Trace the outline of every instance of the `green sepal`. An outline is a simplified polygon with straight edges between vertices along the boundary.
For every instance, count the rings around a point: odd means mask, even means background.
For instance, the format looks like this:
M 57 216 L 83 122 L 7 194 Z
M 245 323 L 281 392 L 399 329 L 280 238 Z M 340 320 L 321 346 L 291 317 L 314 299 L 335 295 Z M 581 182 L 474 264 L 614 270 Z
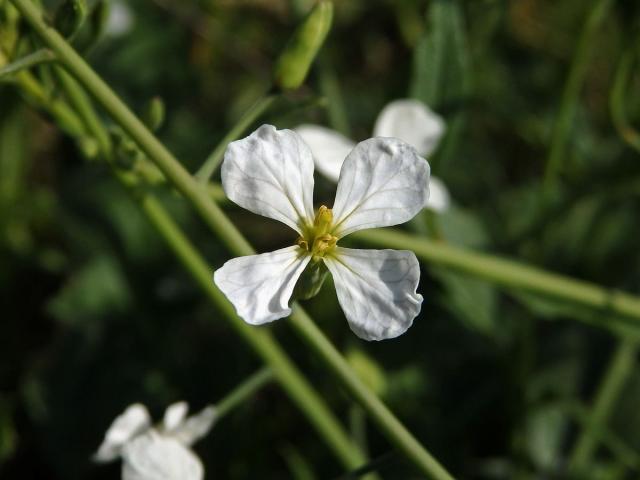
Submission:
M 323 261 L 317 261 L 311 260 L 299 278 L 294 289 L 293 297 L 297 299 L 306 300 L 312 298 L 318 294 L 327 276 L 328 270 Z

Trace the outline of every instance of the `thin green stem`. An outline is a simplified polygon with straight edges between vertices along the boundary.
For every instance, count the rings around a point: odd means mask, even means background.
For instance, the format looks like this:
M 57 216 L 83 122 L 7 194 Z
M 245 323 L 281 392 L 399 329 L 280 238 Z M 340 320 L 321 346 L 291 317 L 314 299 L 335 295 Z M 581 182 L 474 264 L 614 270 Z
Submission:
M 597 425 L 591 421 L 590 413 L 587 408 L 574 402 L 566 407 L 565 410 L 580 427 L 585 429 L 590 428 L 593 434 L 596 438 L 616 459 L 630 468 L 640 468 L 640 455 L 612 430 L 603 424 Z
M 55 56 L 52 51 L 45 49 L 40 49 L 10 63 L 0 68 L 0 80 L 4 80 L 6 78 L 14 75 L 19 72 L 33 67 L 34 66 L 50 62 L 55 61 Z
M 278 96 L 274 94 L 265 94 L 248 109 L 222 139 L 208 157 L 195 175 L 200 182 L 206 183 L 211 178 L 222 161 L 226 149 L 229 143 L 239 138 L 273 103 Z
M 28 0 L 10 0 L 41 38 L 58 56 L 60 60 L 75 77 L 95 98 L 112 117 L 131 137 L 174 185 L 193 205 L 208 225 L 219 237 L 229 250 L 238 255 L 253 254 L 253 249 L 222 211 L 212 202 L 206 189 L 190 175 L 173 156 L 136 117 L 91 68 L 56 31 L 45 24 L 38 8 Z M 298 332 L 309 344 L 351 393 L 364 407 L 392 443 L 405 453 L 424 474 L 436 480 L 453 478 L 447 472 L 406 429 L 387 408 L 359 379 L 336 349 L 317 328 L 300 307 L 296 306 L 291 322 Z M 225 312 L 242 325 L 240 332 L 245 332 L 248 327 L 236 316 L 232 306 L 213 285 L 209 270 L 204 263 L 204 271 L 197 265 L 203 260 L 194 249 L 186 250 L 187 240 L 182 234 L 177 252 L 189 268 L 196 269 L 198 283 L 221 305 L 226 305 Z M 165 228 L 170 217 L 162 218 L 153 203 L 145 201 L 142 208 Z M 166 231 L 165 235 L 173 234 L 175 239 L 176 232 Z M 255 348 L 265 348 L 261 341 Z M 277 375 L 282 375 L 282 371 L 274 370 Z M 278 350 L 278 356 L 282 358 L 282 353 Z
M 84 91 L 82 87 L 77 84 L 76 80 L 72 77 L 63 69 L 59 67 L 54 67 L 54 72 L 58 79 L 71 104 L 75 109 L 89 131 L 95 138 L 98 143 L 102 155 L 106 158 L 110 158 L 112 146 L 111 139 L 107 130 L 92 106 L 91 101 Z
M 613 3 L 613 0 L 595 0 L 581 32 L 565 86 L 563 90 L 559 108 L 553 127 L 551 142 L 545 173 L 545 183 L 548 187 L 555 182 L 562 169 L 562 160 L 566 155 L 566 147 L 576 107 L 586 74 L 592 50 L 595 45 L 594 40 L 598 29 Z
M 17 83 L 29 102 L 39 109 L 47 110 L 56 120 L 61 129 L 73 136 L 80 136 L 86 133 L 84 124 L 76 113 L 70 109 L 66 103 L 59 99 L 51 97 L 30 72 L 22 71 L 16 77 Z
M 434 265 L 439 265 L 476 276 L 511 290 L 520 290 L 534 293 L 547 297 L 576 303 L 603 312 L 617 315 L 633 321 L 633 327 L 627 327 L 629 333 L 640 334 L 638 327 L 640 319 L 640 298 L 620 291 L 607 289 L 591 283 L 575 279 L 487 254 L 473 252 L 439 242 L 417 237 L 395 229 L 377 229 L 353 233 L 350 238 L 358 239 L 370 244 L 393 248 L 409 249 L 414 251 L 419 258 Z M 599 323 L 608 327 L 622 327 L 625 323 L 608 321 Z
M 225 415 L 254 395 L 266 385 L 274 379 L 273 371 L 268 367 L 264 367 L 253 374 L 239 385 L 216 404 L 216 415 L 218 419 Z
M 628 48 L 623 54 L 618 66 L 615 77 L 610 99 L 610 109 L 614 124 L 619 134 L 624 141 L 638 152 L 640 152 L 640 134 L 628 121 L 626 113 L 626 109 L 629 78 L 631 74 L 635 55 L 634 49 L 635 43 L 632 48 Z
M 321 332 L 316 325 L 306 313 L 298 304 L 294 304 L 293 311 L 290 320 L 297 332 L 310 344 L 314 347 L 320 356 L 342 382 L 357 402 L 361 404 L 371 418 L 387 436 L 393 444 L 418 466 L 429 478 L 438 479 L 449 479 L 453 478 L 431 454 L 425 449 L 384 404 L 364 383 L 353 371 L 342 356 Z
M 609 418 L 629 375 L 635 366 L 639 350 L 637 340 L 624 340 L 619 343 L 606 371 L 603 379 L 598 388 L 593 406 L 589 416 L 589 422 L 580 435 L 569 457 L 569 471 L 578 472 L 588 467 L 589 461 L 599 443 L 598 430 L 607 423 Z

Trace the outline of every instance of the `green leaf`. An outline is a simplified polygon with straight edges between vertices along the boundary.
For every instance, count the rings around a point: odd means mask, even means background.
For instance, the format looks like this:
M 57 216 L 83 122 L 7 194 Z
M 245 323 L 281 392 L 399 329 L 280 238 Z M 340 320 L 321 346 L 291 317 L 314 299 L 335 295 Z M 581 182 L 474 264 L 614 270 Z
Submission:
M 466 34 L 464 30 L 462 9 L 456 1 L 448 0 L 434 0 L 431 4 L 427 17 L 427 27 L 414 52 L 414 66 L 412 82 L 410 90 L 412 96 L 434 107 L 450 101 L 458 100 L 465 96 L 468 90 L 469 80 L 469 56 L 467 50 Z
M 125 311 L 131 303 L 131 299 L 125 278 L 115 258 L 107 255 L 94 259 L 72 276 L 64 287 L 48 304 L 48 309 L 52 315 L 61 321 L 71 323 L 98 317 L 112 311 Z
M 455 0 L 436 0 L 431 3 L 427 16 L 427 27 L 414 52 L 412 81 L 410 88 L 410 95 L 424 102 L 431 107 L 444 113 L 447 124 L 447 134 L 441 145 L 437 160 L 440 166 L 440 173 L 453 156 L 454 150 L 460 144 L 459 139 L 462 134 L 464 120 L 461 106 L 471 92 L 471 70 L 462 8 Z M 447 114 L 441 110 L 449 110 L 452 114 Z

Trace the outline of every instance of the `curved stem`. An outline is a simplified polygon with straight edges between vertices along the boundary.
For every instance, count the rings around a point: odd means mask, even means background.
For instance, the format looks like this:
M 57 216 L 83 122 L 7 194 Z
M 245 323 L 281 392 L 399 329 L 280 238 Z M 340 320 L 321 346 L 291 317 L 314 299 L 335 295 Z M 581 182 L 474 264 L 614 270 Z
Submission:
M 557 115 L 553 126 L 551 142 L 545 173 L 545 184 L 549 185 L 556 180 L 560 172 L 562 159 L 566 153 L 566 146 L 576 106 L 587 70 L 596 32 L 611 7 L 613 0 L 595 0 L 580 35 L 567 80 L 564 87 Z
M 246 255 L 254 252 L 251 246 L 216 204 L 212 202 L 205 187 L 194 179 L 163 145 L 153 135 L 90 67 L 54 29 L 45 24 L 38 8 L 29 0 L 10 0 L 50 48 L 56 53 L 63 64 L 128 134 L 184 196 L 189 200 L 205 221 L 230 251 L 238 255 Z M 394 445 L 408 456 L 425 475 L 436 480 L 451 480 L 451 476 L 426 450 L 370 390 L 363 383 L 350 368 L 344 358 L 317 328 L 300 307 L 296 306 L 292 321 L 297 331 L 309 344 L 351 393 L 363 406 Z M 239 331 L 245 335 L 248 326 L 236 316 L 232 306 L 212 283 L 210 272 L 197 251 L 191 247 L 186 238 L 180 233 L 177 253 L 194 272 L 200 285 L 224 312 L 232 318 Z M 147 199 L 142 204 L 147 214 L 165 226 L 172 221 L 168 216 L 163 218 L 158 211 L 158 203 Z M 282 357 L 282 352 L 273 353 L 273 339 L 270 344 L 254 345 L 256 349 L 267 349 L 270 356 Z M 177 233 L 168 231 L 164 234 L 172 233 L 175 241 Z M 265 336 L 267 331 L 259 330 Z

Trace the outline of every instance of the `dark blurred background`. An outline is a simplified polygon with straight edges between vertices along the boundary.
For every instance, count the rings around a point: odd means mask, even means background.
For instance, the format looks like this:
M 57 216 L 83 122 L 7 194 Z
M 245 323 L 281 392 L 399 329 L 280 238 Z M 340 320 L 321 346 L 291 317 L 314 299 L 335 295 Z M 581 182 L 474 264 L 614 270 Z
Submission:
M 304 87 L 279 99 L 259 122 L 283 128 L 309 122 L 328 125 L 359 141 L 370 136 L 377 113 L 392 99 L 421 98 L 445 118 L 449 131 L 431 160 L 432 169 L 449 187 L 454 205 L 437 218 L 445 242 L 506 256 L 602 285 L 640 294 L 640 158 L 615 129 L 609 105 L 621 57 L 638 45 L 639 4 L 632 0 L 614 2 L 596 28 L 586 58 L 584 81 L 572 109 L 559 179 L 549 196 L 542 183 L 552 130 L 583 27 L 601 1 L 570 0 L 366 1 L 335 1 L 334 27 Z M 45 115 L 29 107 L 13 85 L 0 83 L 0 477 L 9 479 L 53 479 L 118 478 L 120 465 L 94 465 L 90 460 L 111 421 L 130 403 L 142 401 L 159 420 L 167 404 L 184 398 L 195 410 L 220 399 L 260 366 L 258 359 L 207 301 L 105 165 L 85 161 L 72 142 Z M 389 407 L 459 479 L 569 478 L 564 469 L 588 407 L 620 336 L 590 322 L 600 314 L 522 294 L 509 295 L 480 280 L 424 264 L 420 289 L 426 301 L 411 330 L 396 340 L 377 343 L 360 342 L 349 330 L 330 284 L 306 305 L 321 328 L 341 350 L 359 353 Z M 190 171 L 195 171 L 228 129 L 268 86 L 274 62 L 311 1 L 294 0 L 112 1 L 108 32 L 85 57 L 134 110 L 140 112 L 152 96 L 162 97 L 167 118 L 158 135 Z M 272 384 L 225 417 L 196 448 L 210 478 L 337 478 L 344 472 L 306 420 L 277 386 Z M 588 472 L 577 478 L 603 479 L 636 478 L 640 459 L 640 370 L 633 368 L 614 407 L 605 442 L 590 459 Z M 270 327 L 302 370 L 346 423 L 358 413 L 345 394 L 283 321 Z M 160 188 L 161 197 L 215 269 L 229 256 L 182 199 Z M 260 252 L 284 246 L 295 240 L 286 228 L 227 205 L 225 209 Z M 369 424 L 368 441 L 371 458 L 381 457 L 379 473 L 386 478 L 419 478 L 413 469 Z M 630 122 L 640 120 L 640 76 L 632 71 L 622 99 Z M 334 186 L 317 176 L 316 202 L 333 197 Z M 420 217 L 405 228 L 423 235 L 426 218 Z M 316 477 L 300 474 L 302 462 Z

